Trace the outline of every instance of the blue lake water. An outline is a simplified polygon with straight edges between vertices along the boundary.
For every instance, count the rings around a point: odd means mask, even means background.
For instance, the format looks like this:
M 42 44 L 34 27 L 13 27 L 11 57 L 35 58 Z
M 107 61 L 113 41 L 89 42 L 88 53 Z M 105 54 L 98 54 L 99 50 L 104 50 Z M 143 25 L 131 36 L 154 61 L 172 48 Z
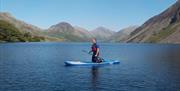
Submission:
M 180 91 L 180 45 L 162 44 L 122 44 L 104 43 L 100 43 L 101 52 L 100 54 L 102 58 L 108 59 L 112 59 L 119 60 L 120 64 L 116 65 L 112 65 L 100 67 L 70 67 L 64 66 L 64 61 L 72 60 L 75 61 L 90 61 L 92 57 L 82 52 L 82 50 L 89 50 L 91 45 L 90 43 L 51 43 L 45 42 L 43 43 L 8 43 L 0 44 L 0 91 Z

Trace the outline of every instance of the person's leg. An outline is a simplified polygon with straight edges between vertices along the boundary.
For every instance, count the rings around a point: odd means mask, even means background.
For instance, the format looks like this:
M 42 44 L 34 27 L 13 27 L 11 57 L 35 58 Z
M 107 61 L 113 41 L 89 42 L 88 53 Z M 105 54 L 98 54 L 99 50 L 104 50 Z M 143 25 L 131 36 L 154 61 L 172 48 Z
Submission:
M 99 63 L 103 62 L 102 61 L 101 57 L 100 59 L 99 56 L 96 57 L 96 62 Z
M 96 63 L 94 62 L 96 62 L 96 58 L 94 54 L 92 57 L 92 62 Z
M 98 57 L 95 57 L 95 62 L 98 63 L 99 61 Z

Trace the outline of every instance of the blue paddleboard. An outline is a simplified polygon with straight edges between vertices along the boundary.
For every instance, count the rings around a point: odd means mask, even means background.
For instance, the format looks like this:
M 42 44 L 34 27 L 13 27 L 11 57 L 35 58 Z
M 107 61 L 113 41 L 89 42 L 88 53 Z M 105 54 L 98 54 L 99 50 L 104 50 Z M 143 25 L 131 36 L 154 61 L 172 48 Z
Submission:
M 87 62 L 77 61 L 66 61 L 64 62 L 66 66 L 97 66 L 108 65 L 117 64 L 121 63 L 117 60 L 111 60 L 109 61 L 104 61 L 100 63 Z

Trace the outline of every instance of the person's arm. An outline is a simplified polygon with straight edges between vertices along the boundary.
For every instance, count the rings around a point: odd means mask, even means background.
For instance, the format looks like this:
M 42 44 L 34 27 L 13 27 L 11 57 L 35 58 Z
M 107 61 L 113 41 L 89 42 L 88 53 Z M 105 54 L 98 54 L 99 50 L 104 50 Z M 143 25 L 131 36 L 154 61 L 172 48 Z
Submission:
M 99 48 L 97 48 L 97 51 L 95 56 L 98 56 L 99 50 Z

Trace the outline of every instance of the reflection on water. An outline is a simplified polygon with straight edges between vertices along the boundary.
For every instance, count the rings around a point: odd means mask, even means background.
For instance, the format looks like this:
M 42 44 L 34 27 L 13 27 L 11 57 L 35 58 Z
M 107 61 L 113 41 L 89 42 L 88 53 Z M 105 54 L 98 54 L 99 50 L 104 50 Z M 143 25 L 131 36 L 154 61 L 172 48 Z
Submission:
M 98 67 L 93 66 L 91 69 L 92 79 L 92 86 L 93 90 L 96 90 L 97 86 L 98 82 L 97 84 L 98 78 L 98 73 L 99 75 L 98 71 Z

